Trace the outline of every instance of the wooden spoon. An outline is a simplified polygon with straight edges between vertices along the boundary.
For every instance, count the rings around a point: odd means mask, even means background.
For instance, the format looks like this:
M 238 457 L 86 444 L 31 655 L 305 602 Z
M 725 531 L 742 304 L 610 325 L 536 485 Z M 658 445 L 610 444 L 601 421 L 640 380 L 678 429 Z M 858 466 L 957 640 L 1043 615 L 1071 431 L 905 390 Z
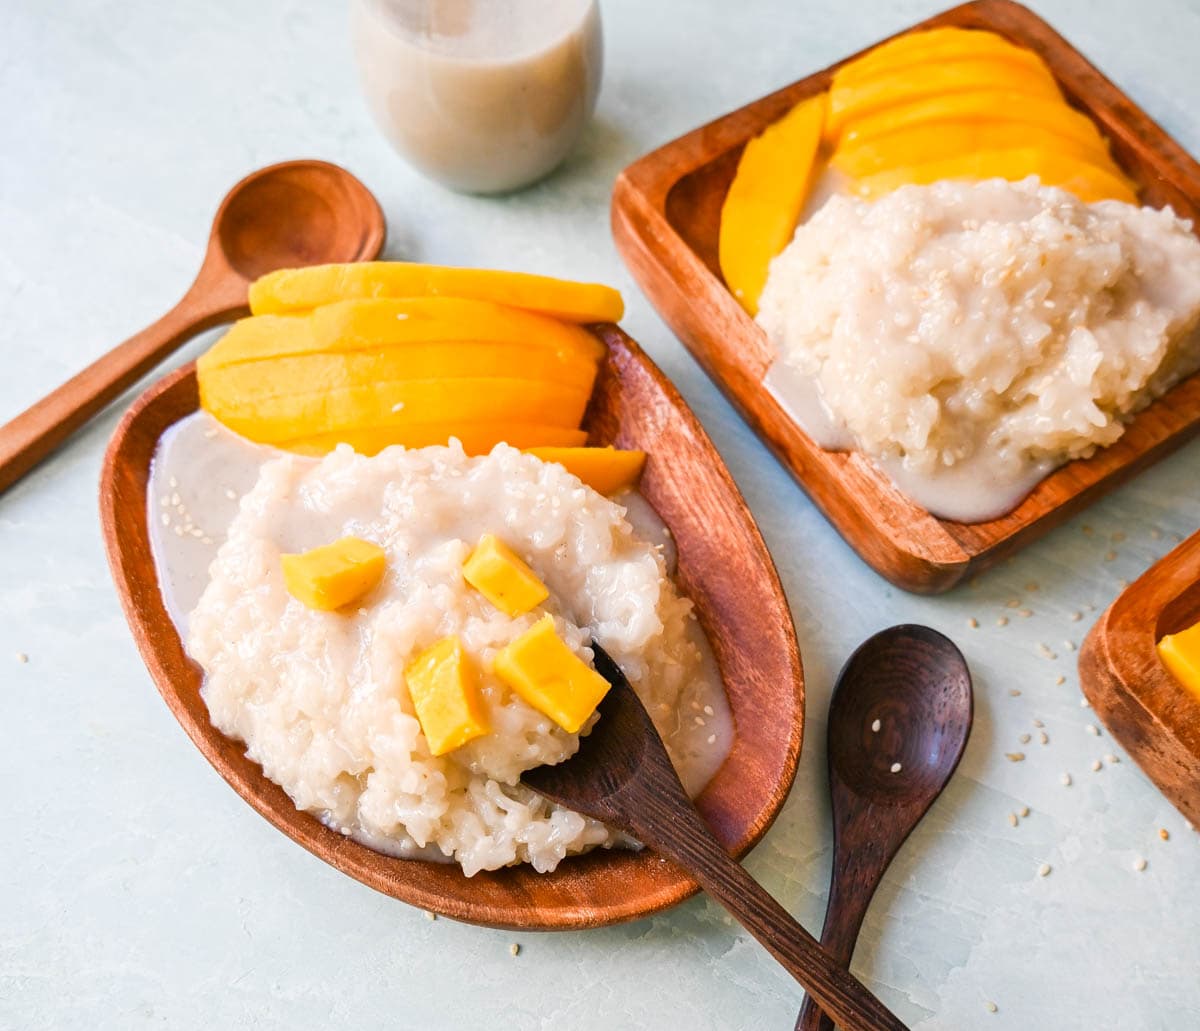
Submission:
M 876 634 L 855 650 L 840 674 L 832 698 L 827 731 L 829 779 L 834 821 L 834 850 L 832 884 L 820 944 L 841 964 L 848 967 L 867 908 L 890 862 L 950 779 L 963 754 L 973 719 L 973 696 L 969 671 L 959 650 L 946 636 L 920 625 L 900 625 Z M 832 1031 L 833 1024 L 809 993 L 795 1026 L 803 1031 Z
M 364 185 L 344 169 L 324 161 L 302 160 L 273 165 L 250 174 L 229 191 L 215 216 L 204 260 L 195 280 L 178 304 L 154 323 L 96 361 L 0 429 L 0 493 L 10 487 L 103 408 L 194 335 L 213 326 L 248 313 L 247 290 L 252 280 L 277 268 L 372 259 L 381 251 L 385 237 L 385 220 L 378 203 Z
M 709 831 L 685 792 L 655 728 L 617 664 L 594 642 L 595 668 L 613 685 L 600 707 L 601 718 L 570 761 L 554 766 L 541 766 L 522 775 L 523 783 L 551 800 L 626 831 L 653 850 L 683 867 L 708 893 L 742 923 L 848 1031 L 901 1031 L 905 1026 L 820 946 L 724 849 Z

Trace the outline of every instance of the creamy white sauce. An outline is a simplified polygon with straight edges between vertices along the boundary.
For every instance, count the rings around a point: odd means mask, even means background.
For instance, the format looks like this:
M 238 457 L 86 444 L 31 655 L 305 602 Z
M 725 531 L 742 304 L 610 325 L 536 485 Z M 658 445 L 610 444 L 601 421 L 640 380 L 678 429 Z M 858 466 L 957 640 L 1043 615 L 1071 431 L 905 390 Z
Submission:
M 275 449 L 251 443 L 201 410 L 170 427 L 161 438 L 151 466 L 147 495 L 151 546 L 165 606 L 182 639 L 188 640 L 188 619 L 210 579 L 210 567 L 237 512 L 240 499 L 256 484 L 262 464 L 279 455 Z M 701 652 L 704 689 L 696 693 L 688 712 L 677 712 L 671 735 L 677 754 L 688 757 L 681 777 L 690 794 L 697 794 L 716 772 L 732 746 L 734 724 L 711 647 L 698 622 L 692 621 L 687 635 Z M 635 490 L 618 496 L 636 536 L 661 550 L 670 575 L 674 576 L 677 549 L 667 527 L 646 499 Z M 451 862 L 435 844 L 420 848 L 408 835 L 382 836 L 359 827 L 331 826 L 378 852 L 399 857 Z M 294 540 L 296 549 L 311 546 L 312 527 L 282 527 L 283 538 Z

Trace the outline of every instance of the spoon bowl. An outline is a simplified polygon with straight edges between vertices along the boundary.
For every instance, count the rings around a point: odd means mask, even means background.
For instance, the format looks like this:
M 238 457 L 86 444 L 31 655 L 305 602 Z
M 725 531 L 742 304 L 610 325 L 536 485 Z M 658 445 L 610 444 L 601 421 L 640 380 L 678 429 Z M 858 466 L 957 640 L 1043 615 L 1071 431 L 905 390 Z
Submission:
M 250 174 L 230 189 L 215 215 L 203 263 L 194 281 L 181 300 L 160 319 L 96 361 L 0 429 L 0 493 L 15 483 L 91 418 L 197 333 L 248 313 L 247 294 L 251 281 L 273 269 L 323 263 L 362 261 L 379 255 L 386 233 L 384 215 L 367 188 L 346 170 L 324 161 L 298 160 L 273 165 Z
M 871 637 L 856 650 L 841 671 L 832 697 L 827 731 L 828 771 L 834 823 L 834 848 L 832 882 L 821 943 L 839 963 L 848 966 L 868 906 L 890 862 L 953 775 L 965 749 L 973 719 L 973 698 L 970 674 L 961 652 L 947 637 L 927 627 L 909 624 L 892 627 Z M 832 1031 L 833 1025 L 810 994 L 796 1024 L 798 1031 Z

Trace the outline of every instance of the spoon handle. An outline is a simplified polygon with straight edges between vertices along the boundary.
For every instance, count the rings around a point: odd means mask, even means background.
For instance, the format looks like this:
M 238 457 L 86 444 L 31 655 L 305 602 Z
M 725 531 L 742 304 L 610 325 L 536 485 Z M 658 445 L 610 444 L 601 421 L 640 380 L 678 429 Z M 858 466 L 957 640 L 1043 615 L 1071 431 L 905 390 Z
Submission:
M 0 428 L 0 492 L 7 490 L 84 424 L 196 333 L 223 322 L 245 310 L 244 291 L 240 302 L 216 298 L 205 292 L 190 290 L 179 303 L 157 321 L 113 349 Z
M 682 866 L 766 948 L 846 1031 L 906 1031 L 905 1026 L 843 966 L 826 953 L 811 935 L 727 853 L 708 830 L 694 808 L 688 804 L 657 816 L 645 812 L 634 829 L 640 840 Z

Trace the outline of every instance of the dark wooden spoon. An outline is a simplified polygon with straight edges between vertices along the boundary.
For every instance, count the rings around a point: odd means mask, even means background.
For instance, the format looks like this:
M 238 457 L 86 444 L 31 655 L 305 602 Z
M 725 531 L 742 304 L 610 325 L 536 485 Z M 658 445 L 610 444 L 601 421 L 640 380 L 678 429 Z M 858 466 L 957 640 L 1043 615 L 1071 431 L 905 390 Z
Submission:
M 592 732 L 582 739 L 578 753 L 564 764 L 536 768 L 522 775 L 523 782 L 545 797 L 627 832 L 664 857 L 683 867 L 708 893 L 742 923 L 848 1031 L 901 1031 L 906 1027 L 837 962 L 723 849 L 704 823 L 683 788 L 655 728 L 617 664 L 593 642 L 596 669 L 613 685 L 600 707 L 601 718 Z
M 276 164 L 250 174 L 230 189 L 215 217 L 202 267 L 184 297 L 160 319 L 108 353 L 0 428 L 0 493 L 10 487 L 103 408 L 194 335 L 213 326 L 248 313 L 247 290 L 254 278 L 278 268 L 372 259 L 379 254 L 385 240 L 385 220 L 377 201 L 362 183 L 339 166 L 313 159 Z
M 834 823 L 833 879 L 820 943 L 839 963 L 848 967 L 867 908 L 890 862 L 952 776 L 965 749 L 973 719 L 973 695 L 969 670 L 958 648 L 945 636 L 922 625 L 900 625 L 875 634 L 856 650 L 840 673 L 831 702 L 827 731 L 829 779 Z M 803 1031 L 832 1031 L 833 1024 L 810 992 L 795 1026 Z

